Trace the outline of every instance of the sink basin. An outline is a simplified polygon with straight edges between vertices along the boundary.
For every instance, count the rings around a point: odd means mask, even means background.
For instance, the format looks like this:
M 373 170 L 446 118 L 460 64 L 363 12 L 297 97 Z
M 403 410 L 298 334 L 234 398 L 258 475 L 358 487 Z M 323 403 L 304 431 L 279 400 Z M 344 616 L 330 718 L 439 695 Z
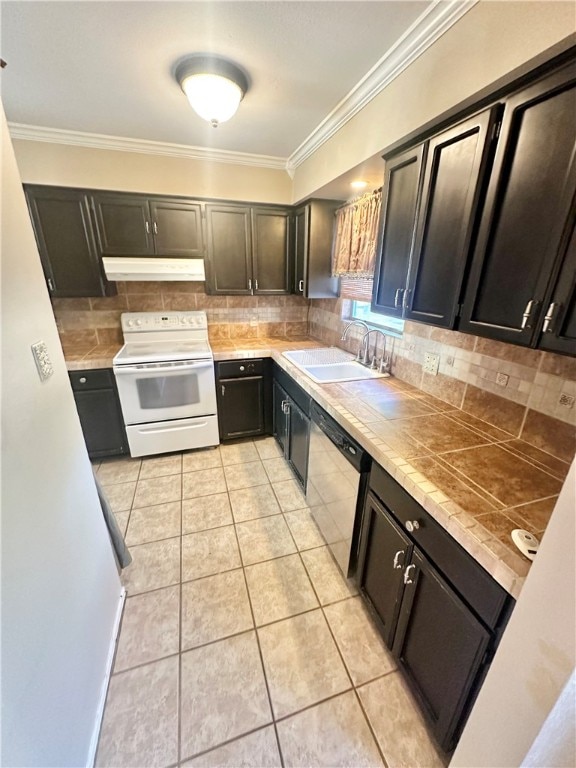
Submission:
M 355 360 L 353 355 L 337 348 L 318 348 L 282 353 L 285 357 L 314 381 L 320 383 L 334 383 L 387 377 L 389 374 L 380 373 L 376 370 L 372 370 L 364 366 Z

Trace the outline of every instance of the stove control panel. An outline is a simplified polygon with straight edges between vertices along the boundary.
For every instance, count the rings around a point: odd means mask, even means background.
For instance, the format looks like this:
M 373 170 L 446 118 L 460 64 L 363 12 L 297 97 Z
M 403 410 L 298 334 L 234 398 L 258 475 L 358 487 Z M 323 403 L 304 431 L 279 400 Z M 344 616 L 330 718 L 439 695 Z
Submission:
M 202 330 L 207 329 L 207 319 L 205 311 L 190 311 L 188 312 L 175 312 L 153 313 L 149 312 L 139 313 L 123 313 L 121 317 L 121 324 L 124 332 L 129 332 L 172 331 L 189 329 L 198 330 Z

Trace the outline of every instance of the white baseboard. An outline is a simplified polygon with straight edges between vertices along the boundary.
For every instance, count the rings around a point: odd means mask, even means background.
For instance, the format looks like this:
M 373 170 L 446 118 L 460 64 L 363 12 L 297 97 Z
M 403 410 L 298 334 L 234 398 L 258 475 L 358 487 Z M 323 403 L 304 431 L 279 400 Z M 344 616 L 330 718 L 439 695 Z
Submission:
M 102 685 L 100 700 L 97 711 L 93 733 L 89 749 L 87 763 L 87 768 L 93 768 L 95 760 L 98 743 L 111 673 L 115 655 L 117 641 L 126 595 L 126 591 L 124 587 L 121 590 L 109 648 L 104 679 Z

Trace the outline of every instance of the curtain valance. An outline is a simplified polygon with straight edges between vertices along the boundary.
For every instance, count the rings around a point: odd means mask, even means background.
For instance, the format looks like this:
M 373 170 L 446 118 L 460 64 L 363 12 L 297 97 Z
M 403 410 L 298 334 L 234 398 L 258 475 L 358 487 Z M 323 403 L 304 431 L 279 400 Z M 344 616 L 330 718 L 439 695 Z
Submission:
M 363 278 L 372 277 L 374 272 L 379 218 L 381 207 L 381 189 L 363 196 L 340 208 L 336 211 L 335 232 L 332 254 L 332 275 L 340 277 L 345 276 L 357 278 Z

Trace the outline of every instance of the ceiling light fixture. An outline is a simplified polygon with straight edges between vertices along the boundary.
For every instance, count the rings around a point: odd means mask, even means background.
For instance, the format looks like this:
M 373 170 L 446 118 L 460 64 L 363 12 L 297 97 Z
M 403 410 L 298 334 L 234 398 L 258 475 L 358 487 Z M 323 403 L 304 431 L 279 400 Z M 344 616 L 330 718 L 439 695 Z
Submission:
M 356 181 L 352 181 L 350 185 L 352 188 L 357 189 L 362 189 L 369 185 L 367 181 L 358 180 Z
M 207 121 L 214 127 L 230 119 L 236 112 L 241 101 L 248 89 L 248 81 L 246 75 L 233 63 L 220 57 L 199 55 L 190 57 L 180 62 L 175 71 L 175 77 L 188 99 L 192 107 L 200 117 Z

